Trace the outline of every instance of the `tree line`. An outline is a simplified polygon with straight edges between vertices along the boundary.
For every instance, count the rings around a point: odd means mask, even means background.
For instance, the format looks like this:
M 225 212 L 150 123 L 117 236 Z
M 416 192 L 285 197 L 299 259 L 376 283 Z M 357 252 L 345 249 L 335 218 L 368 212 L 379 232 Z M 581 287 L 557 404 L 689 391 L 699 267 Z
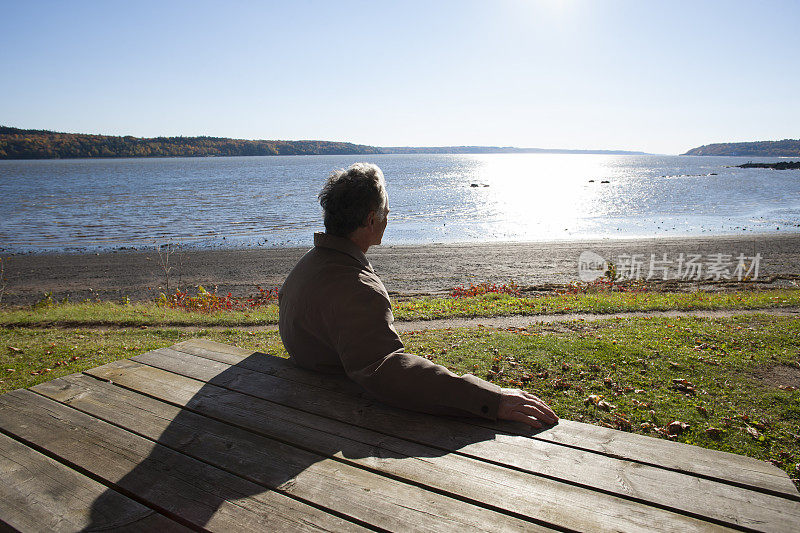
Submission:
M 717 156 L 739 156 L 762 157 L 783 157 L 800 156 L 800 140 L 786 139 L 778 141 L 766 141 L 750 142 L 728 143 L 719 143 L 706 145 L 689 150 L 684 155 Z
M 292 141 L 268 140 L 248 140 L 201 136 L 197 137 L 169 137 L 141 138 L 130 136 L 113 136 L 54 132 L 45 130 L 31 130 L 0 126 L 0 159 L 108 158 L 131 157 L 182 157 L 205 156 L 259 156 L 282 155 L 341 155 L 382 153 L 377 147 L 340 142 L 308 140 Z

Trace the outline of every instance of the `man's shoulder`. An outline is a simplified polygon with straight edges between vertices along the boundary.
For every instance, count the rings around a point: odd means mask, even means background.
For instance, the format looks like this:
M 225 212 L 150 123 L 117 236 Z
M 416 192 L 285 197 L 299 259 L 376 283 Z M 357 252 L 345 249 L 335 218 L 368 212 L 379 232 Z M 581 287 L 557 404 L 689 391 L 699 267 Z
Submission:
M 389 299 L 388 294 L 382 282 L 375 272 L 371 270 L 363 269 L 359 272 L 358 283 L 362 291 L 366 291 L 372 293 L 376 293 L 387 300 Z
M 305 254 L 293 269 L 284 285 L 301 286 L 309 289 L 330 291 L 362 298 L 375 294 L 388 299 L 388 295 L 384 286 L 377 274 L 368 266 L 348 255 L 328 248 L 316 247 Z

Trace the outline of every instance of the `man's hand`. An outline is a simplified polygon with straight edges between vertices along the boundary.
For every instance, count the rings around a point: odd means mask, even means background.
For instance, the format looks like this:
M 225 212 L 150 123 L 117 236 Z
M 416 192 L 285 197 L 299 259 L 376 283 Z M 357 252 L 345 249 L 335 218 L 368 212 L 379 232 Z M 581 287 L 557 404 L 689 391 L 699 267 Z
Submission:
M 501 400 L 498 412 L 498 419 L 517 421 L 524 423 L 538 429 L 543 427 L 542 423 L 553 425 L 557 422 L 558 418 L 549 406 L 536 396 L 522 390 L 503 388 L 501 391 Z

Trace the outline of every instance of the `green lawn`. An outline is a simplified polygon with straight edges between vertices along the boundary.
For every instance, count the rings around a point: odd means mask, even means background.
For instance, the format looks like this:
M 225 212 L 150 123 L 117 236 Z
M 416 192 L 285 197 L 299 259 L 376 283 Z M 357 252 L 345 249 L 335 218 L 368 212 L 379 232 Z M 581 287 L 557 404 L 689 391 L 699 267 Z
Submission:
M 451 317 L 474 317 L 582 313 L 615 313 L 640 311 L 739 309 L 759 309 L 800 306 L 800 289 L 795 289 L 781 290 L 712 293 L 701 291 L 688 293 L 670 292 L 601 292 L 532 297 L 517 297 L 506 294 L 491 293 L 469 298 L 423 298 L 397 302 L 393 306 L 395 317 L 399 320 L 433 319 Z
M 800 391 L 791 387 L 800 385 L 800 318 L 755 315 L 720 319 L 698 318 L 660 318 L 612 319 L 595 322 L 574 321 L 532 325 L 523 330 L 508 331 L 486 328 L 423 331 L 403 335 L 409 349 L 457 372 L 469 372 L 505 387 L 522 387 L 539 395 L 563 417 L 749 456 L 773 462 L 796 480 L 800 472 Z M 678 421 L 689 425 L 682 433 L 670 436 L 669 424 Z
M 500 385 L 527 388 L 544 398 L 562 417 L 736 453 L 771 461 L 797 480 L 800 460 L 800 391 L 790 389 L 800 378 L 800 318 L 752 315 L 721 319 L 697 318 L 645 318 L 611 319 L 595 322 L 574 321 L 532 325 L 524 329 L 471 328 L 404 333 L 403 338 L 409 351 L 420 354 L 459 373 L 469 372 Z M 0 392 L 21 388 L 194 337 L 207 338 L 280 356 L 286 355 L 277 332 L 249 332 L 244 329 L 185 331 L 163 327 L 106 330 L 83 328 L 0 328 Z M 674 422 L 689 424 L 682 432 L 670 436 L 669 425 Z
M 631 292 L 603 292 L 531 297 L 517 297 L 506 294 L 491 293 L 468 298 L 418 298 L 392 302 L 396 320 L 425 320 L 458 317 L 479 317 L 579 313 L 605 313 L 610 314 L 635 311 L 672 310 L 762 309 L 781 307 L 800 307 L 800 289 L 711 293 L 702 291 L 689 293 Z M 153 325 L 192 326 L 252 326 L 278 323 L 278 309 L 276 303 L 240 311 L 192 312 L 161 306 L 155 303 L 123 304 L 108 302 L 88 302 L 84 303 L 53 303 L 18 309 L 0 309 L 0 326 L 74 326 L 93 325 L 130 326 Z

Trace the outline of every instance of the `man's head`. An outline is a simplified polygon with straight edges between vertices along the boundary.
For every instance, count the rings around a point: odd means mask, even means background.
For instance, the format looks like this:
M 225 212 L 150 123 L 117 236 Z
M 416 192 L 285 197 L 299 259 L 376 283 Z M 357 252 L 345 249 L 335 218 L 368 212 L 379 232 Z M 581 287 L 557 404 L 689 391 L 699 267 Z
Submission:
M 356 233 L 362 233 L 366 228 L 374 235 L 371 244 L 379 244 L 386 225 L 388 210 L 388 201 L 383 173 L 377 165 L 366 163 L 355 163 L 346 170 L 333 172 L 326 182 L 318 197 L 324 212 L 324 222 L 327 234 L 351 238 Z

